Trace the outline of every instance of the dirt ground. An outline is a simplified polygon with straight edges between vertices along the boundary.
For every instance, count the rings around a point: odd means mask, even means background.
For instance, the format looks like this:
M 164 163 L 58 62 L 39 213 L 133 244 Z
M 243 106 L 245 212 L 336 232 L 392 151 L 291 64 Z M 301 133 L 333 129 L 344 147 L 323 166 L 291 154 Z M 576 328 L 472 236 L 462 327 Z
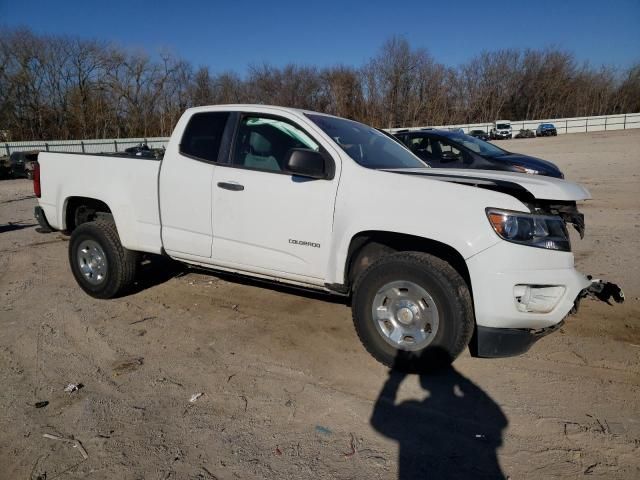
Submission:
M 37 234 L 31 212 L 36 203 L 28 180 L 0 181 L 0 479 L 162 479 L 357 478 L 370 479 L 421 478 L 550 478 L 561 477 L 640 478 L 640 130 L 506 141 L 502 147 L 556 161 L 570 178 L 586 185 L 595 198 L 582 206 L 588 228 L 585 240 L 573 237 L 577 263 L 581 271 L 622 284 L 628 299 L 624 305 L 584 303 L 578 315 L 568 319 L 561 331 L 538 342 L 529 353 L 516 358 L 484 360 L 462 355 L 446 373 L 419 377 L 390 374 L 364 351 L 352 327 L 349 308 L 338 300 L 154 263 L 149 265 L 136 293 L 117 300 L 101 301 L 88 297 L 76 286 L 67 264 L 67 239 L 59 233 Z M 88 457 L 68 442 L 43 437 L 43 433 L 79 440 Z M 84 385 L 75 394 L 63 391 L 70 381 Z M 189 400 L 194 393 L 204 393 L 192 404 Z

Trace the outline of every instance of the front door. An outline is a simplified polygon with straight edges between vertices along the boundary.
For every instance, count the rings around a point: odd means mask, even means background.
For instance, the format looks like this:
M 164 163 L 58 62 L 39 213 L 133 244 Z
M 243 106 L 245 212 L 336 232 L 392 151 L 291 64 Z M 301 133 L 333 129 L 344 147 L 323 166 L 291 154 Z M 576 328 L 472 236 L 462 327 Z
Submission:
M 303 148 L 322 151 L 321 144 L 308 134 L 292 120 L 263 114 L 243 114 L 239 120 L 229 164 L 217 166 L 214 174 L 213 207 L 213 229 L 214 235 L 212 257 L 214 263 L 253 272 L 278 275 L 318 284 L 320 279 L 324 278 L 330 247 L 334 206 L 338 182 L 336 174 L 333 179 L 310 179 L 293 175 L 286 170 L 286 158 L 291 148 Z

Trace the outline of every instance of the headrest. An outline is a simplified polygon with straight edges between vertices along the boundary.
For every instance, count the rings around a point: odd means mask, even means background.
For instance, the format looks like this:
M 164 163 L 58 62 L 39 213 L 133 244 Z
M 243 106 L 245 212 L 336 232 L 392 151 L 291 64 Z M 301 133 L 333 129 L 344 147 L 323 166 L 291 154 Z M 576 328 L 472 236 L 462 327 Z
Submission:
M 271 143 L 264 136 L 257 132 L 254 131 L 250 133 L 250 138 L 249 143 L 253 154 L 265 156 L 271 153 Z

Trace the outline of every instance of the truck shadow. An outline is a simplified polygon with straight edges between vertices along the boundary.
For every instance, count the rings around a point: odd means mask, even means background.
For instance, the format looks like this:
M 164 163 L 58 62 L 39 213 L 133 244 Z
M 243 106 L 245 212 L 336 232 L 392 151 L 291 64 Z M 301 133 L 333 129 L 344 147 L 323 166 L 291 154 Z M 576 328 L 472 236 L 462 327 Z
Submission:
M 11 223 L 0 225 L 0 234 L 2 233 L 19 230 L 34 227 L 37 225 L 35 224 L 29 224 L 13 223 L 9 222 Z
M 134 284 L 125 295 L 132 295 L 166 282 L 173 278 L 184 276 L 188 272 L 186 267 L 182 264 L 167 257 L 149 254 L 144 256 L 138 268 Z
M 398 480 L 438 478 L 472 478 L 505 479 L 497 458 L 497 450 L 502 444 L 502 431 L 508 426 L 508 421 L 501 409 L 483 390 L 458 372 L 450 364 L 433 372 L 420 374 L 419 382 L 427 397 L 423 400 L 406 400 L 396 404 L 399 388 L 407 374 L 396 370 L 391 371 L 376 401 L 370 421 L 372 426 L 383 435 L 397 441 L 399 445 L 398 470 Z

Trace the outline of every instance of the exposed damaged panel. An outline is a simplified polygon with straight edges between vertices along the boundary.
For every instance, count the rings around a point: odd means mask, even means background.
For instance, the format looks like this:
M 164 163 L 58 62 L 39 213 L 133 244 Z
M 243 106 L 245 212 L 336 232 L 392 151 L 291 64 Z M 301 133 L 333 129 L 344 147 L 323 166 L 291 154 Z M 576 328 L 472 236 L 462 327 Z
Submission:
M 591 280 L 591 284 L 588 288 L 583 289 L 576 299 L 571 313 L 577 313 L 580 301 L 585 298 L 590 298 L 602 301 L 612 306 L 611 299 L 616 303 L 623 303 L 625 299 L 624 291 L 616 284 L 598 279 L 593 280 L 591 276 L 586 277 Z
M 599 279 L 594 280 L 589 276 L 588 278 L 592 281 L 591 285 L 587 288 L 583 290 L 583 296 L 595 298 L 611 305 L 610 300 L 614 300 L 617 303 L 623 303 L 625 299 L 624 293 L 618 285 L 610 282 L 606 282 Z
M 491 170 L 455 169 L 433 168 L 403 168 L 388 170 L 396 173 L 422 176 L 435 180 L 468 185 L 503 192 L 520 199 L 523 191 L 539 200 L 566 201 L 580 201 L 592 198 L 589 191 L 583 186 L 573 182 L 552 177 Z
M 584 238 L 585 226 L 584 215 L 578 211 L 576 202 L 567 202 L 539 201 L 538 200 L 527 204 L 532 211 L 532 212 L 556 215 L 560 216 L 565 222 L 567 224 L 572 224 L 579 234 L 581 239 Z
M 489 190 L 510 195 L 527 205 L 532 213 L 550 214 L 560 216 L 566 224 L 572 224 L 582 239 L 584 238 L 585 228 L 584 215 L 577 210 L 576 201 L 590 198 L 589 192 L 581 186 L 568 181 L 545 177 L 541 179 L 534 176 L 495 171 L 464 171 L 441 169 L 395 169 L 391 171 L 403 174 L 424 176 L 437 180 Z M 558 199 L 550 199 L 549 183 Z

